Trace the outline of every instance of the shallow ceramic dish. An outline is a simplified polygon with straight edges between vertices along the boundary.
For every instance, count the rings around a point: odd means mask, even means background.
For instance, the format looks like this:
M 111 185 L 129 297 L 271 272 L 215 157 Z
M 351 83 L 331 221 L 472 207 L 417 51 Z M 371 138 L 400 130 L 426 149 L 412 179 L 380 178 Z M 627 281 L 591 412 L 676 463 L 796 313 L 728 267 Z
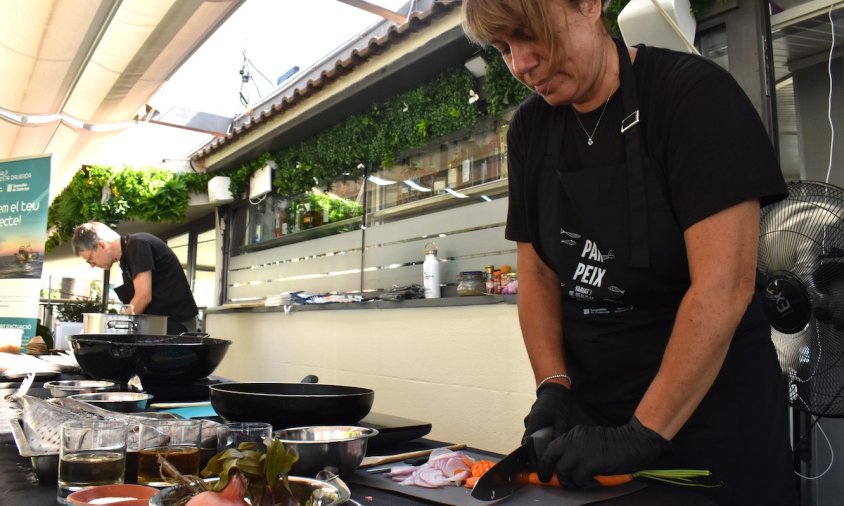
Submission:
M 90 506 L 106 504 L 116 504 L 120 506 L 147 506 L 150 500 L 158 491 L 158 489 L 146 486 L 133 484 L 120 484 L 116 485 L 109 485 L 97 486 L 78 491 L 71 494 L 66 498 L 70 506 Z
M 70 396 L 70 398 L 86 402 L 101 408 L 113 411 L 124 412 L 134 412 L 143 411 L 146 407 L 149 401 L 153 396 L 149 394 L 136 392 L 99 392 L 97 393 L 76 394 Z
M 117 383 L 113 381 L 83 380 L 58 380 L 44 383 L 44 387 L 48 389 L 54 398 L 66 397 L 77 394 L 90 393 L 94 393 L 106 391 L 111 391 L 117 389 Z

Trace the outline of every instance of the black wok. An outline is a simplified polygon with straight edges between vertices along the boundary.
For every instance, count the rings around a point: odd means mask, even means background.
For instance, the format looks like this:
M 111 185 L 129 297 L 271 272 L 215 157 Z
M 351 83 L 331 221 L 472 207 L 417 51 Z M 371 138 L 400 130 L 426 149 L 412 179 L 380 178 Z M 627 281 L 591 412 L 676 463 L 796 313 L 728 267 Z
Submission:
M 353 424 L 366 416 L 370 411 L 374 398 L 374 390 L 356 387 L 309 383 L 254 383 L 233 382 L 216 384 L 209 387 L 211 405 L 220 416 L 229 421 L 258 421 L 272 424 L 274 429 L 302 426 Z
M 187 382 L 203 379 L 212 373 L 221 362 L 232 341 L 211 338 L 204 334 L 174 336 L 169 335 L 121 334 L 79 334 L 68 338 L 77 361 L 85 374 L 95 378 L 126 382 L 134 375 L 138 375 L 142 383 Z

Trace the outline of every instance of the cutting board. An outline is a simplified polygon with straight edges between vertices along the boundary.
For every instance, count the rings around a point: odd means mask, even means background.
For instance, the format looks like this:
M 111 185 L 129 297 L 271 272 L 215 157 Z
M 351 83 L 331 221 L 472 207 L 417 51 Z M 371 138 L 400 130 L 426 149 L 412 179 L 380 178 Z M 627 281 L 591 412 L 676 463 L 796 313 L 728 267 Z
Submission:
M 375 467 L 368 470 L 359 470 L 346 480 L 354 493 L 354 484 L 369 486 L 376 489 L 385 490 L 441 504 L 456 506 L 475 506 L 495 504 L 519 504 L 565 506 L 579 506 L 623 496 L 645 488 L 645 483 L 635 481 L 621 486 L 587 491 L 567 491 L 557 487 L 536 486 L 526 485 L 508 497 L 497 501 L 481 501 L 470 496 L 471 490 L 465 487 L 450 487 L 431 489 L 421 487 L 400 485 L 381 473 L 367 472 L 403 464 L 395 463 Z M 496 460 L 484 455 L 470 451 L 463 452 L 474 459 L 483 459 Z

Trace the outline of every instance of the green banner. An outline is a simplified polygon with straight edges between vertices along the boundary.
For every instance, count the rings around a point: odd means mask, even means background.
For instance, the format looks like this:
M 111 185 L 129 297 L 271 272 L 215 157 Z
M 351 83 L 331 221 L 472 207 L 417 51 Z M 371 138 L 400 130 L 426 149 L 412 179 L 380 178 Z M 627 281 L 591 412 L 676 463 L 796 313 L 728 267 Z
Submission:
M 39 304 L 39 295 L 47 234 L 47 214 L 48 210 L 51 162 L 50 156 L 0 161 L 0 287 L 0 329 L 22 329 L 21 351 L 25 349 L 30 339 L 35 335 Z M 0 337 L 16 334 L 12 332 L 3 332 Z M 0 342 L 0 350 L 7 343 Z

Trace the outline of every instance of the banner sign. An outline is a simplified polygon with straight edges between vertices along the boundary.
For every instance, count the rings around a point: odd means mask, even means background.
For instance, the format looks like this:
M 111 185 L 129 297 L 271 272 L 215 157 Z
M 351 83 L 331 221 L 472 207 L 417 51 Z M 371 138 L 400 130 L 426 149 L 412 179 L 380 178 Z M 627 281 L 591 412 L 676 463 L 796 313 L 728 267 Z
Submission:
M 20 348 L 24 350 L 30 339 L 35 336 L 38 315 L 41 278 L 47 235 L 47 214 L 48 210 L 51 162 L 50 156 L 0 161 L 0 351 L 11 344 L 13 349 L 18 344 L 1 341 L 21 339 Z

